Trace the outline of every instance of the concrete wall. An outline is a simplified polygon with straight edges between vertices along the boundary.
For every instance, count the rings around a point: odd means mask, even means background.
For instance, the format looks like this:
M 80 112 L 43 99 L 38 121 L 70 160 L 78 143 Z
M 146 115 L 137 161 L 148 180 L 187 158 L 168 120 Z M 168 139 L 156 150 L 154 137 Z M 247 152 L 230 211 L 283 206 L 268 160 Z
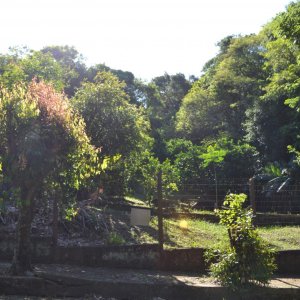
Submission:
M 107 266 L 114 267 L 155 269 L 181 271 L 205 272 L 207 268 L 204 258 L 205 249 L 200 248 L 180 249 L 164 250 L 161 255 L 158 244 L 131 245 L 121 246 L 75 247 L 51 247 L 51 238 L 32 237 L 32 262 L 71 264 L 90 266 Z M 287 251 L 279 251 L 276 256 L 276 260 L 278 268 L 278 273 L 285 274 L 300 274 L 300 250 L 289 250 Z M 15 242 L 13 237 L 0 237 L 0 260 L 11 260 L 13 256 L 13 251 Z
M 91 266 L 109 266 L 116 267 L 139 268 L 146 268 L 150 269 L 156 268 L 160 257 L 158 244 L 154 244 L 152 245 L 136 245 L 128 246 L 84 247 L 57 247 L 54 252 L 54 263 L 64 263 Z
M 288 250 L 284 251 L 279 251 L 276 256 L 276 261 L 278 269 L 278 273 L 285 274 L 296 274 L 300 275 L 300 250 Z
M 32 261 L 35 262 L 54 263 L 71 264 L 90 266 L 108 266 L 134 268 L 145 268 L 152 269 L 157 268 L 160 260 L 160 253 L 158 244 L 133 245 L 117 246 L 106 246 L 84 247 L 51 247 L 51 237 L 32 237 Z M 0 260 L 12 260 L 15 243 L 15 240 L 13 236 L 0 236 Z
M 260 226 L 279 225 L 283 226 L 292 225 L 300 225 L 300 215 L 292 214 L 269 214 L 257 213 L 255 218 L 254 221 L 255 224 Z
M 41 261 L 46 262 L 51 262 L 52 260 L 53 254 L 53 250 L 51 246 L 50 246 L 52 241 L 51 237 L 35 237 L 33 236 L 31 240 L 32 252 L 33 261 L 37 262 Z M 12 259 L 15 245 L 15 238 L 12 236 L 0 236 L 0 259 L 4 260 L 8 260 Z
M 180 249 L 164 250 L 161 261 L 160 268 L 167 270 L 200 272 L 202 273 L 206 271 L 208 265 L 205 263 L 204 256 L 205 249 L 199 248 L 189 248 L 187 249 Z

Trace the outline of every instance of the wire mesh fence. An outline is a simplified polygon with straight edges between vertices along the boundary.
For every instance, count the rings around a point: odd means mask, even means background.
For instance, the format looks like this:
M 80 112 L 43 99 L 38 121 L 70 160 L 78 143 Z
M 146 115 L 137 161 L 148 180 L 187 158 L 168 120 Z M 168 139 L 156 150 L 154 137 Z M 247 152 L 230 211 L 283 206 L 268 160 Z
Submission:
M 184 184 L 179 187 L 178 191 L 172 193 L 166 196 L 166 202 L 179 204 L 179 206 L 185 203 L 190 208 L 212 210 L 217 207 L 221 207 L 226 195 L 230 193 L 245 193 L 248 197 L 247 206 L 251 205 L 256 212 L 264 212 L 288 214 L 300 214 L 300 182 L 291 184 L 277 184 L 259 183 L 254 180 L 249 181 L 248 179 L 229 179 L 227 180 L 220 180 L 217 184 L 212 182 L 203 182 L 188 184 Z
M 294 183 L 296 184 L 291 184 L 283 186 L 276 188 L 261 184 L 255 184 L 255 199 L 256 211 L 261 212 L 268 212 L 288 214 L 300 214 L 300 183 Z

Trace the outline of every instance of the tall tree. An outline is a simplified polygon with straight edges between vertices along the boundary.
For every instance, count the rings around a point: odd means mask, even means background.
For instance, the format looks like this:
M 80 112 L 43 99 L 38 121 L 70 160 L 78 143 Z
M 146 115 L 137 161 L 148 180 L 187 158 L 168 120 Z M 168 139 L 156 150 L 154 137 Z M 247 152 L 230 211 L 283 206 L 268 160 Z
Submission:
M 9 54 L 0 56 L 0 81 L 3 85 L 7 86 L 11 86 L 20 81 L 25 81 L 30 82 L 34 77 L 38 80 L 42 80 L 49 83 L 52 83 L 56 90 L 62 91 L 64 87 L 63 71 L 59 63 L 55 60 L 51 54 L 47 53 L 43 53 L 39 51 L 35 51 L 27 50 L 22 52 L 17 49 L 12 49 Z
M 99 72 L 95 78 L 95 82 L 85 82 L 77 92 L 72 102 L 82 115 L 87 125 L 87 132 L 91 139 L 93 144 L 102 148 L 102 155 L 117 156 L 121 159 L 107 171 L 104 178 L 100 178 L 105 186 L 105 190 L 109 193 L 109 190 L 120 195 L 125 191 L 123 171 L 129 161 L 133 161 L 132 157 L 140 157 L 142 152 L 151 146 L 151 139 L 148 134 L 149 128 L 149 123 L 145 115 L 144 108 L 130 103 L 129 95 L 124 91 L 125 83 L 120 82 L 116 76 L 109 72 Z
M 109 67 L 104 64 L 98 64 L 94 66 L 91 66 L 87 71 L 87 80 L 91 82 L 95 82 L 96 77 L 99 72 L 109 72 L 116 76 L 120 82 L 124 82 L 125 83 L 124 87 L 124 91 L 126 92 L 129 97 L 129 100 L 131 104 L 140 104 L 139 93 L 139 86 L 138 82 L 132 72 L 126 71 L 113 69 Z
M 193 87 L 184 99 L 181 107 L 177 116 L 177 130 L 184 136 L 200 140 L 211 135 L 217 135 L 221 132 L 225 132 L 237 140 L 242 138 L 245 134 L 242 126 L 246 119 L 246 111 L 262 93 L 261 86 L 265 79 L 265 73 L 262 67 L 264 62 L 262 53 L 260 38 L 257 36 L 251 35 L 243 37 L 228 37 L 219 43 L 220 51 L 216 57 L 206 64 L 203 75 L 198 81 L 193 84 Z
M 31 269 L 30 250 L 30 232 L 36 196 L 41 189 L 46 179 L 54 180 L 60 176 L 68 165 L 67 173 L 71 173 L 74 165 L 73 180 L 78 182 L 90 175 L 99 171 L 97 161 L 97 150 L 89 144 L 89 140 L 85 133 L 85 129 L 83 121 L 70 106 L 67 100 L 55 91 L 53 87 L 41 81 L 39 83 L 32 81 L 29 85 L 22 83 L 15 83 L 11 88 L 1 87 L 0 92 L 0 156 L 3 168 L 4 180 L 8 182 L 12 192 L 16 196 L 19 207 L 19 216 L 16 234 L 16 246 L 11 270 L 12 274 L 22 274 Z
M 95 82 L 87 82 L 83 84 L 74 97 L 73 102 L 76 107 L 82 115 L 87 125 L 87 131 L 92 140 L 93 144 L 99 147 L 103 147 L 103 154 L 110 155 L 120 154 L 125 155 L 136 148 L 142 142 L 148 139 L 147 131 L 148 125 L 142 107 L 139 108 L 129 103 L 129 98 L 124 89 L 125 83 L 120 82 L 116 76 L 109 72 L 101 72 L 96 75 Z
M 42 48 L 41 52 L 45 54 L 50 54 L 58 62 L 62 69 L 64 84 L 65 85 L 64 90 L 66 94 L 70 97 L 74 96 L 75 92 L 80 86 L 82 82 L 87 76 L 87 69 L 83 57 L 74 47 L 67 46 L 49 46 Z
M 184 97 L 188 92 L 191 87 L 190 82 L 186 79 L 184 75 L 180 73 L 174 75 L 170 75 L 166 73 L 162 76 L 156 77 L 151 81 L 156 85 L 159 98 L 159 102 L 160 106 L 158 111 L 159 115 L 162 120 L 162 124 L 161 128 L 163 137 L 167 139 L 175 136 L 175 117 L 181 105 L 182 101 Z
M 299 36 L 299 29 L 300 1 L 296 3 L 292 3 L 288 6 L 287 11 L 280 14 L 265 26 L 260 34 L 262 38 L 262 44 L 264 60 L 263 68 L 267 74 L 267 79 L 263 89 L 264 93 L 254 104 L 252 108 L 247 111 L 248 117 L 246 123 L 247 139 L 254 144 L 263 155 L 266 161 L 289 161 L 291 158 L 287 151 L 287 146 L 291 144 L 295 145 L 299 144 L 297 136 L 300 128 L 300 116 L 297 112 L 300 101 L 299 95 L 300 91 L 299 75 L 300 77 L 300 48 L 298 36 Z

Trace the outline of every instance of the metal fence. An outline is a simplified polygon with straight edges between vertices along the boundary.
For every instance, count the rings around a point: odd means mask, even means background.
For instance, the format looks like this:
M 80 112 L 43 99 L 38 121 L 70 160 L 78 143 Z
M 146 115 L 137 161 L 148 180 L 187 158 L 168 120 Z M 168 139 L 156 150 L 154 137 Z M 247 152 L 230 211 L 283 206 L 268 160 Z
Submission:
M 203 182 L 181 185 L 178 191 L 165 196 L 167 202 L 170 206 L 178 204 L 179 207 L 185 205 L 190 208 L 210 210 L 222 206 L 225 196 L 230 193 L 242 193 L 247 194 L 248 198 L 246 205 L 251 205 L 255 212 L 267 212 L 289 214 L 300 214 L 300 182 L 277 187 L 272 185 L 257 183 L 253 180 L 243 179 L 239 180 L 235 179 L 224 179 L 216 184 L 211 182 Z
M 268 187 L 268 185 L 258 184 L 254 184 L 255 196 L 255 208 L 257 212 L 268 212 L 288 214 L 300 214 L 300 183 L 296 183 L 280 187 L 276 189 Z

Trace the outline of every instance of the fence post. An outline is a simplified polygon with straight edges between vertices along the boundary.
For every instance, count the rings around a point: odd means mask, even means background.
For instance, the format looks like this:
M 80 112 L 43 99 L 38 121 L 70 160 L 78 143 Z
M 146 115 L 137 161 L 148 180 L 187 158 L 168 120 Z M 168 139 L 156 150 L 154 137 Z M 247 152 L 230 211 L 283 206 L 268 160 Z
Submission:
M 163 218 L 162 203 L 163 199 L 162 192 L 162 170 L 159 170 L 157 180 L 157 189 L 158 207 L 158 230 L 159 246 L 161 253 L 163 250 L 163 242 L 164 244 L 163 235 Z
M 256 207 L 255 190 L 255 184 L 254 179 L 253 177 L 249 179 L 249 191 L 250 203 L 252 207 L 253 213 L 256 214 Z

